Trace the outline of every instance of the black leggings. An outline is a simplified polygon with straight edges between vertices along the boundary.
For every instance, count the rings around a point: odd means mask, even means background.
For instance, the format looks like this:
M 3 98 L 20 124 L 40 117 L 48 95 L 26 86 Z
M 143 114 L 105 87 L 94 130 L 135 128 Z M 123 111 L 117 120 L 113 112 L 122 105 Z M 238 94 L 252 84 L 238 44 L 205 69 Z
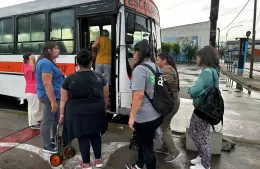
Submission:
M 155 132 L 157 128 L 161 125 L 163 121 L 163 117 L 161 117 L 157 119 L 156 120 L 144 123 L 135 123 L 134 125 L 135 131 L 137 135 L 138 149 L 138 159 L 136 163 L 139 168 L 143 168 L 145 164 L 147 169 L 156 169 L 156 157 L 153 148 L 153 141 Z
M 81 152 L 82 158 L 82 159 L 85 164 L 90 163 L 90 141 L 94 152 L 94 155 L 96 159 L 100 159 L 101 157 L 101 137 L 100 133 L 94 133 L 92 134 L 88 134 L 84 135 L 79 138 L 78 139 L 79 147 Z

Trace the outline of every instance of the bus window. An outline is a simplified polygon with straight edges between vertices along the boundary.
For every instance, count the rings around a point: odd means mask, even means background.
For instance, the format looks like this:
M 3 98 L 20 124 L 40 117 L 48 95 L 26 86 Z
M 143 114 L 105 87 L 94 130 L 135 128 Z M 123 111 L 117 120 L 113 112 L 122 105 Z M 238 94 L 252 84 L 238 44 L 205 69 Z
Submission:
M 9 53 L 9 54 L 14 52 L 14 33 L 13 35 L 14 28 L 13 19 L 3 19 L 5 20 L 0 20 L 0 53 Z
M 72 9 L 68 9 L 70 10 L 64 10 L 57 12 L 55 12 L 51 13 L 51 25 L 50 40 L 55 41 L 60 41 L 58 42 L 61 54 L 72 54 L 74 50 L 74 10 Z
M 143 17 L 137 15 L 136 18 L 136 22 L 135 31 L 133 35 L 134 39 L 134 44 L 128 47 L 127 54 L 127 59 L 129 63 L 130 63 L 133 58 L 133 49 L 135 45 L 135 44 L 144 39 L 148 40 L 148 43 L 150 38 L 150 34 L 149 30 L 151 30 L 150 25 L 150 20 L 147 19 Z
M 18 20 L 18 37 L 17 52 L 20 54 L 22 54 L 26 52 L 31 52 L 35 54 L 37 54 L 41 53 L 42 49 L 43 44 L 44 46 L 45 38 L 45 15 L 43 14 L 35 14 L 37 15 L 32 15 L 24 17 L 19 17 Z
M 99 26 L 91 26 L 89 27 L 90 35 L 90 43 L 92 41 L 96 41 L 97 38 L 100 37 L 100 30 Z
M 107 30 L 109 33 L 109 37 L 111 40 L 111 25 L 105 25 L 104 27 L 103 25 L 103 30 Z

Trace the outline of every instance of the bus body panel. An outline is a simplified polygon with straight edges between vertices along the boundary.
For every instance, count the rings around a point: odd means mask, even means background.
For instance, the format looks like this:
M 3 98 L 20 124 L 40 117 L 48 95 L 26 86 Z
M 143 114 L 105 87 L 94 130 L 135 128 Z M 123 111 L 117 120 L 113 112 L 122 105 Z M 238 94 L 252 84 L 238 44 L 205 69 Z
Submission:
M 124 5 L 120 5 L 117 16 L 116 23 L 116 45 L 119 49 L 119 54 L 117 54 L 117 59 L 115 60 L 116 72 L 116 79 L 115 77 L 116 85 L 116 112 L 111 113 L 117 113 L 127 115 L 130 111 L 132 99 L 132 92 L 130 88 L 130 80 L 128 76 L 127 69 L 127 47 L 125 42 L 126 28 L 126 8 Z M 19 98 L 20 99 L 25 99 L 25 81 L 23 75 L 22 69 L 23 65 L 23 59 L 22 55 L 14 54 L 10 55 L 0 54 L 0 77 L 2 81 L 0 85 L 0 94 Z M 74 8 L 78 6 L 96 2 L 104 2 L 99 0 L 64 0 L 59 3 L 53 3 L 53 0 L 35 0 L 37 1 L 25 3 L 3 8 L 1 8 L 0 13 L 0 18 L 12 17 L 18 15 L 24 15 L 36 13 L 41 12 L 47 12 L 51 10 L 62 10 L 68 8 Z M 75 70 L 75 54 L 68 54 L 64 55 L 60 55 L 55 61 L 62 72 L 66 76 L 76 71 Z M 75 30 L 73 39 L 75 42 L 75 50 L 77 53 L 80 49 L 80 39 L 81 33 L 79 20 L 75 14 Z M 47 40 L 49 39 L 50 31 L 45 33 Z M 125 4 L 126 0 L 119 0 L 121 4 Z M 37 60 L 40 55 L 35 55 Z M 13 21 L 17 21 L 15 17 Z M 50 20 L 50 17 L 45 18 Z M 17 22 L 14 26 L 17 27 Z M 96 13 L 92 15 L 94 16 L 98 13 Z M 16 33 L 13 35 L 17 35 L 17 31 Z M 116 3 L 118 0 L 115 0 Z

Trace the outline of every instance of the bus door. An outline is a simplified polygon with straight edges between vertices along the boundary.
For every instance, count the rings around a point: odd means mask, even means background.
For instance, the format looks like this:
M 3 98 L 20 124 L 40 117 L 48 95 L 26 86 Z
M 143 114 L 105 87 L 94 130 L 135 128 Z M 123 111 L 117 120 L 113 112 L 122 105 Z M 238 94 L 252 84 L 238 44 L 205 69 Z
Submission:
M 111 69 L 111 85 L 109 86 L 110 90 L 110 101 L 108 107 L 108 111 L 113 113 L 116 112 L 117 101 L 116 96 L 116 57 L 115 59 L 116 53 L 116 15 L 110 15 L 112 16 L 107 15 L 109 16 L 102 16 L 90 17 L 80 18 L 79 25 L 79 43 L 80 49 L 84 49 L 83 48 L 87 49 L 91 51 L 93 55 L 96 55 L 95 50 L 92 50 L 92 46 L 98 37 L 102 36 L 101 35 L 102 30 L 107 30 L 109 33 L 109 37 L 111 40 L 111 56 L 112 60 Z

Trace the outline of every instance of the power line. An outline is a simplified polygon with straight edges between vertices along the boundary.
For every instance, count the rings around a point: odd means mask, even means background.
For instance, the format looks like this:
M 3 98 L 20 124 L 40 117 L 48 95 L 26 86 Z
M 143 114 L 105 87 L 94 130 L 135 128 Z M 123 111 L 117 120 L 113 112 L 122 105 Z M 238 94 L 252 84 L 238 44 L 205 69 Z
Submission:
M 242 9 L 238 14 L 233 20 L 230 24 L 220 31 L 222 31 L 226 29 L 235 21 L 245 8 L 248 4 L 250 1 L 250 0 L 247 1 L 247 2 Z

